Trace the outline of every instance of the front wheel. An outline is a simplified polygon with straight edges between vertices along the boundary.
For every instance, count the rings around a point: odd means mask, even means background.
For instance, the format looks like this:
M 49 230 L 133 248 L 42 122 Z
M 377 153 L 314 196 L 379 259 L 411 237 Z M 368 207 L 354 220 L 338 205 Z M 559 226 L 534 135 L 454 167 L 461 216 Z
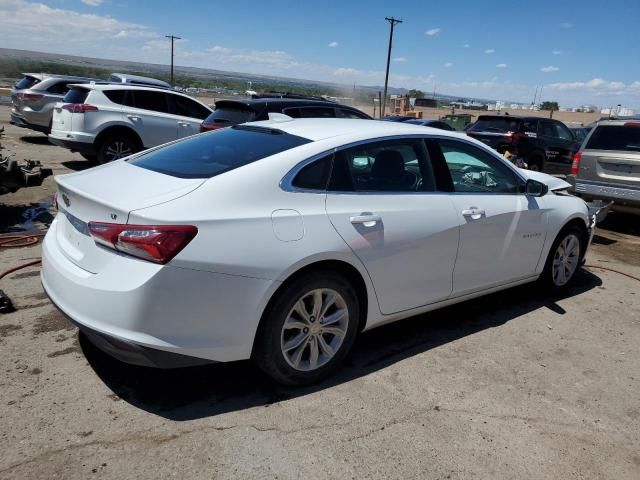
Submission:
M 280 383 L 291 385 L 303 385 L 317 382 L 327 376 L 337 368 L 352 347 L 357 334 L 359 322 L 359 307 L 356 293 L 348 281 L 340 275 L 325 273 L 312 273 L 299 278 L 282 289 L 266 314 L 257 337 L 253 358 L 259 367 Z
M 579 266 L 584 253 L 584 234 L 577 226 L 571 226 L 562 230 L 554 242 L 551 248 L 542 274 L 540 279 L 542 284 L 547 287 L 554 289 L 560 289 L 565 287 L 571 283 Z

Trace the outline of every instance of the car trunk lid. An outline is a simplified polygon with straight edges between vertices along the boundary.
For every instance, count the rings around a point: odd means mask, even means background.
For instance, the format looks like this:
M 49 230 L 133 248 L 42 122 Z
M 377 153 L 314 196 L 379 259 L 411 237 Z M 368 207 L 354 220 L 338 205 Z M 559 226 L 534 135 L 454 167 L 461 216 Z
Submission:
M 57 201 L 60 213 L 57 218 L 57 241 L 64 255 L 72 262 L 81 268 L 92 273 L 98 273 L 113 256 L 114 252 L 97 245 L 89 233 L 88 224 L 90 221 L 126 224 L 131 211 L 167 202 L 189 193 L 197 188 L 203 183 L 205 179 L 181 179 L 158 173 L 131 165 L 125 161 L 119 161 L 79 173 L 56 177 L 58 188 Z

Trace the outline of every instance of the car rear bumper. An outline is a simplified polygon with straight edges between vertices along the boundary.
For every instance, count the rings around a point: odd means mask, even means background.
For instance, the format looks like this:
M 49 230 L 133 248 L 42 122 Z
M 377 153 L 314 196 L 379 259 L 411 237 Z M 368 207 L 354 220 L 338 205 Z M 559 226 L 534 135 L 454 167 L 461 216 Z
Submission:
M 54 136 L 53 134 L 49 134 L 48 138 L 49 138 L 50 143 L 70 150 L 73 152 L 78 152 L 82 154 L 91 154 L 91 155 L 96 153 L 96 148 L 94 144 L 83 141 L 79 141 L 75 139 L 75 137 L 66 138 L 62 138 L 59 136 Z
M 640 186 L 637 188 L 630 188 L 601 183 L 589 182 L 568 175 L 567 181 L 572 184 L 574 192 L 586 200 L 596 200 L 596 199 L 615 202 L 612 207 L 615 210 L 636 211 L 640 211 Z
M 11 113 L 10 124 L 23 128 L 26 128 L 48 134 L 50 130 L 48 127 L 28 122 L 24 117 L 12 111 Z
M 272 289 L 273 281 L 180 268 L 168 265 L 162 266 L 114 253 L 112 262 L 96 274 L 85 271 L 69 260 L 60 248 L 57 237 L 57 220 L 54 220 L 43 242 L 41 280 L 45 291 L 55 305 L 101 349 L 125 362 L 166 368 L 215 361 L 224 362 L 250 358 L 254 338 L 267 295 Z

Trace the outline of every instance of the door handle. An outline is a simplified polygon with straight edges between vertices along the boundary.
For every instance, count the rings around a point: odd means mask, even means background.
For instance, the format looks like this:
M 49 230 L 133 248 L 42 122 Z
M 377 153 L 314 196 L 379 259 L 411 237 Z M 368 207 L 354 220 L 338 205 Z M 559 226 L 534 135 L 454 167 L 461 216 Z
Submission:
M 353 224 L 361 224 L 366 227 L 370 227 L 374 226 L 377 222 L 381 222 L 382 220 L 380 216 L 371 214 L 372 215 L 365 215 L 351 216 L 349 221 Z
M 480 209 L 477 207 L 469 207 L 471 208 L 462 210 L 462 215 L 466 217 L 469 217 L 474 220 L 477 220 L 481 218 L 486 215 L 486 213 L 484 209 Z
M 181 121 L 180 122 L 179 120 L 178 125 L 184 127 L 188 127 L 189 125 L 189 123 Z
M 130 120 L 136 121 L 140 119 L 140 117 L 135 115 L 127 115 L 127 118 L 132 119 Z

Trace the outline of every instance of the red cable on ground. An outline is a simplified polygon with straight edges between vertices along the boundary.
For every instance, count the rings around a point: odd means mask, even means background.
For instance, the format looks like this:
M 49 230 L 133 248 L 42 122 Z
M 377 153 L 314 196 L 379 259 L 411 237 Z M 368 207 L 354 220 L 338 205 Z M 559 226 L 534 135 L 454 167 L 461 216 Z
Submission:
M 612 268 L 594 265 L 590 265 L 586 264 L 588 265 L 584 265 L 584 267 L 600 269 L 617 273 L 635 280 L 640 281 L 640 278 L 636 277 L 632 275 Z
M 41 237 L 45 236 L 45 233 L 25 233 L 23 234 L 6 234 L 0 235 L 0 248 L 18 248 L 36 245 Z M 41 258 L 38 258 L 29 262 L 7 270 L 0 273 L 0 279 L 18 270 L 41 263 Z
M 12 268 L 1 273 L 0 274 L 0 279 L 16 271 L 29 266 L 36 265 L 41 263 L 41 259 L 39 259 Z

